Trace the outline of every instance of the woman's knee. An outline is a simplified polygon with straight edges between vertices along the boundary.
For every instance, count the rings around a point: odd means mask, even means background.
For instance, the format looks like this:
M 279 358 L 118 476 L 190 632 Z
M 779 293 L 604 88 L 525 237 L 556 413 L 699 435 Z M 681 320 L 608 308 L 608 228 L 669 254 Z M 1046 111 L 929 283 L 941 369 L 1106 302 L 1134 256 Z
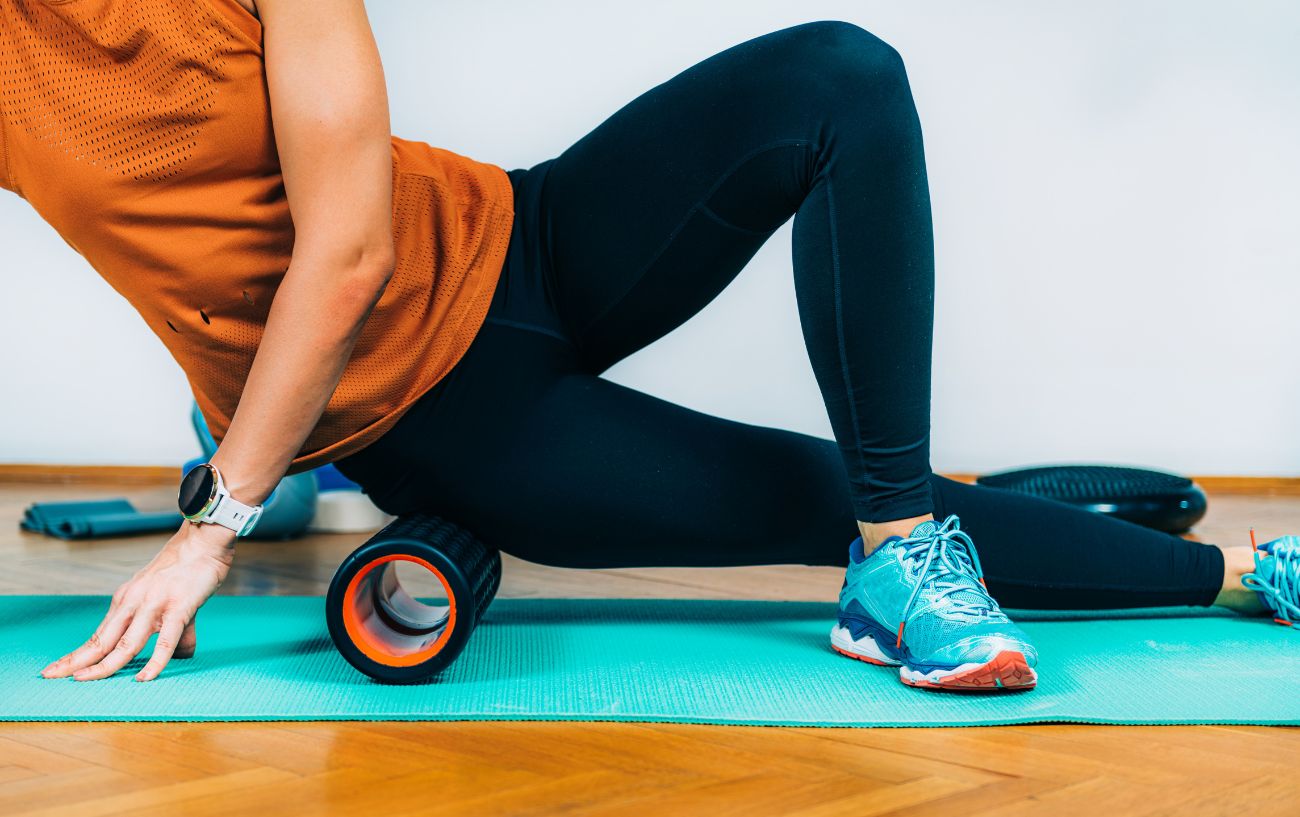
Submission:
M 796 26 L 768 35 L 776 38 L 783 53 L 782 58 L 790 75 L 805 84 L 803 92 L 840 97 L 869 88 L 906 86 L 906 72 L 902 57 L 893 46 L 858 25 L 842 21 L 817 21 Z

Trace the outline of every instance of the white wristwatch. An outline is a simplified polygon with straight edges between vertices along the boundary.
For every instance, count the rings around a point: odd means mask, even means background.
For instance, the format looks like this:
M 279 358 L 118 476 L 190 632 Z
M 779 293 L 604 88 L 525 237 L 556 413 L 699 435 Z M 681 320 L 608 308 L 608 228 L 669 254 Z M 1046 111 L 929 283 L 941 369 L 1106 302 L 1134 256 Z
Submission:
M 239 502 L 231 497 L 224 484 L 219 470 L 210 463 L 201 463 L 189 471 L 182 480 L 178 498 L 178 505 L 183 516 L 193 524 L 214 523 L 229 528 L 241 537 L 252 531 L 263 511 L 264 505 L 249 506 Z

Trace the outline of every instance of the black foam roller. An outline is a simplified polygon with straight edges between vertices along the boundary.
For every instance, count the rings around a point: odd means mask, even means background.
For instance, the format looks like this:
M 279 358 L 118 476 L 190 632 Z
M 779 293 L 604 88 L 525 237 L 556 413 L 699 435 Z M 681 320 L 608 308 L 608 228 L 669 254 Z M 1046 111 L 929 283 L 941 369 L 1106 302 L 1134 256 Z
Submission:
M 333 577 L 326 599 L 326 618 L 330 635 L 343 657 L 356 668 L 377 681 L 391 683 L 413 683 L 433 678 L 459 655 L 496 594 L 501 578 L 500 554 L 454 523 L 430 514 L 408 514 L 393 521 L 346 558 Z M 430 607 L 415 603 L 400 585 L 392 568 L 395 560 L 419 562 L 441 577 L 451 604 L 436 609 L 452 611 L 439 618 Z

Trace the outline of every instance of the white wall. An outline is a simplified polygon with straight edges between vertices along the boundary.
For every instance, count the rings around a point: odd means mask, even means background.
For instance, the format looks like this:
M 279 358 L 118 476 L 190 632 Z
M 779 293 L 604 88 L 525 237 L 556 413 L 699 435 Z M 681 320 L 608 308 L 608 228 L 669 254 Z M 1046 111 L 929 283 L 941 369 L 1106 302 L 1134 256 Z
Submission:
M 938 274 L 933 465 L 939 470 L 978 470 L 1062 460 L 1131 462 L 1201 474 L 1300 475 L 1300 27 L 1300 6 L 1284 2 L 902 3 L 824 0 L 444 2 L 374 0 L 368 4 L 389 79 L 394 132 L 513 168 L 553 156 L 634 95 L 712 53 L 751 36 L 807 20 L 835 18 L 856 22 L 897 46 L 906 60 L 924 128 L 936 219 Z M 182 375 L 132 310 L 14 196 L 0 194 L 0 244 L 3 248 L 0 462 L 177 464 L 198 451 L 187 424 L 188 395 Z M 829 426 L 801 345 L 790 277 L 788 228 L 771 241 L 731 289 L 683 328 L 611 371 L 613 379 L 716 414 L 829 436 Z

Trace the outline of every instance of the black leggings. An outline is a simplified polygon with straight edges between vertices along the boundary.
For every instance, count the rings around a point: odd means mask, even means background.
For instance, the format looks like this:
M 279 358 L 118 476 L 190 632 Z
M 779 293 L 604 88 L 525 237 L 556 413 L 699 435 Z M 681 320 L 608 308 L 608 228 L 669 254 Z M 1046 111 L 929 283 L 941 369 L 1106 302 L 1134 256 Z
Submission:
M 797 26 L 751 40 L 704 61 L 634 100 L 557 158 L 511 174 L 517 214 L 508 256 L 487 320 L 462 361 L 377 442 L 335 464 L 389 513 L 427 510 L 458 522 L 501 550 L 539 563 L 575 567 L 845 564 L 856 522 L 955 514 L 976 540 L 994 596 L 1011 607 L 1076 608 L 1209 604 L 1222 584 L 1221 551 L 1052 502 L 946 480 L 929 472 L 929 420 L 934 276 L 930 211 L 920 128 L 901 58 L 890 46 L 854 25 L 821 22 Z M 679 326 L 719 294 L 773 232 L 794 215 L 793 267 L 801 326 L 836 441 L 709 416 L 604 380 L 600 372 Z

